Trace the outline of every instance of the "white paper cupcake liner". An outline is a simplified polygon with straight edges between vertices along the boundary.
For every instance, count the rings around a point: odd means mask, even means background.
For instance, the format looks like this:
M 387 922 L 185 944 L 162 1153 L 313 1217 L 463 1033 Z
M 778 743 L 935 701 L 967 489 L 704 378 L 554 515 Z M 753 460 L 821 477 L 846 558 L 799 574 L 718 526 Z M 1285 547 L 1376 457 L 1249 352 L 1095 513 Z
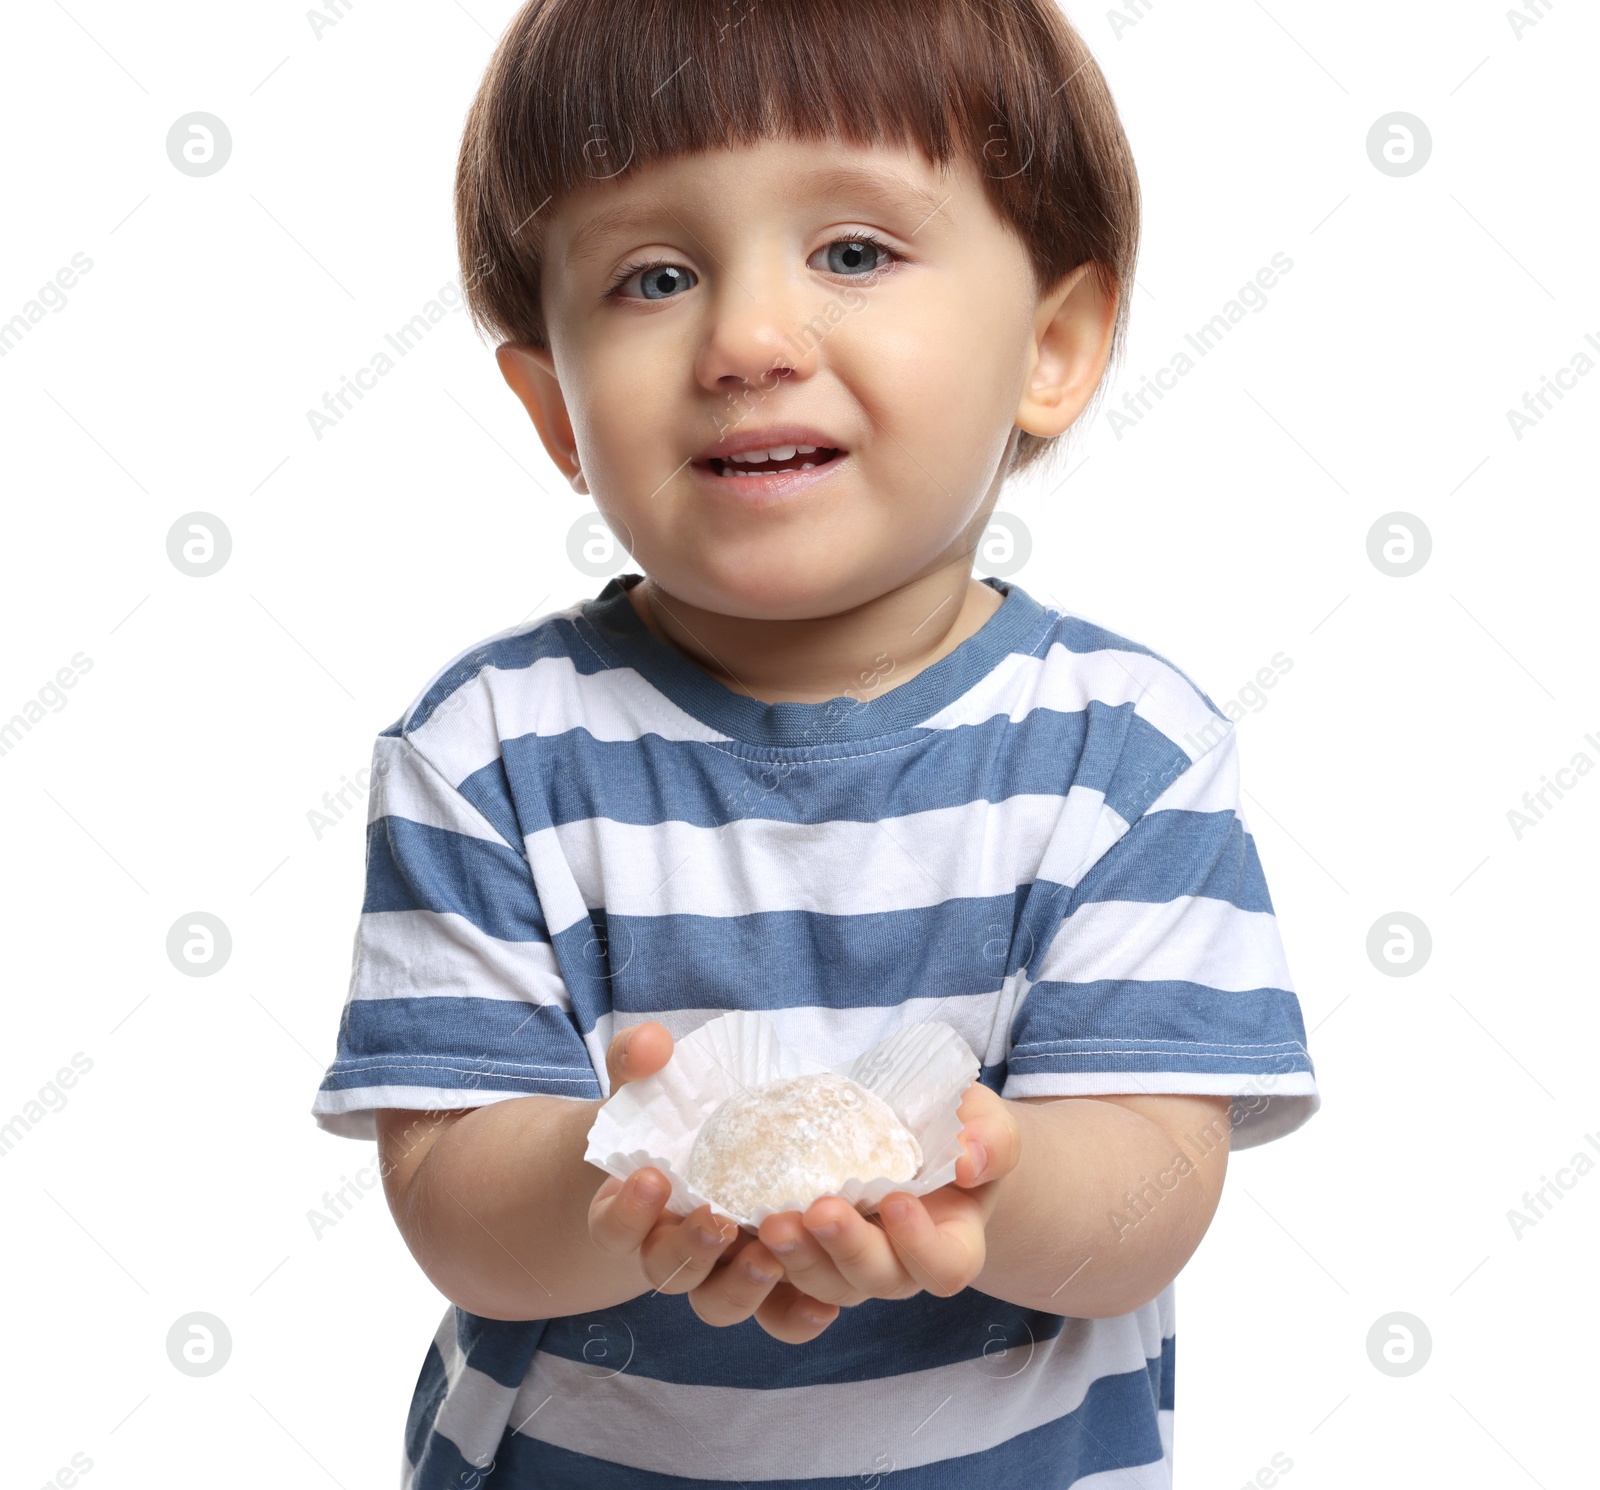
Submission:
M 701 1126 L 727 1096 L 783 1078 L 834 1071 L 876 1094 L 892 1109 L 917 1140 L 924 1160 L 913 1180 L 851 1179 L 837 1193 L 865 1214 L 873 1213 L 884 1196 L 896 1190 L 919 1196 L 952 1182 L 961 1153 L 959 1106 L 964 1091 L 979 1074 L 979 1062 L 964 1039 L 948 1023 L 923 1021 L 903 1027 L 843 1066 L 827 1067 L 799 1056 L 782 1044 L 771 1021 L 762 1014 L 738 1009 L 713 1019 L 676 1042 L 670 1062 L 654 1076 L 627 1083 L 603 1105 L 589 1131 L 585 1161 L 620 1179 L 647 1165 L 658 1169 L 672 1184 L 666 1210 L 683 1217 L 702 1205 L 752 1231 L 767 1214 L 807 1208 L 809 1196 L 739 1216 L 691 1187 L 685 1178 L 689 1157 Z

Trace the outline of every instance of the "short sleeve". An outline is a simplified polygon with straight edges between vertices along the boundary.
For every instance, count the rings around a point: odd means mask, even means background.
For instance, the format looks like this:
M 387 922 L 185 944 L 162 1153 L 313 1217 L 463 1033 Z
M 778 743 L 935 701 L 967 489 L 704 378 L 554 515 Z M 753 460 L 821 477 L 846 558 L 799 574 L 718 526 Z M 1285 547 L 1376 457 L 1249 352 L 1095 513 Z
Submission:
M 1305 1122 L 1321 1105 L 1303 1025 L 1257 849 L 1241 811 L 1236 736 L 1231 728 L 1194 761 L 1179 753 L 1146 808 L 1130 823 L 1106 806 L 1095 836 L 1107 846 L 1063 893 L 1061 916 L 1036 967 L 1027 972 L 1013 1019 L 1004 1097 L 1149 1093 L 1231 1095 L 1234 1148 L 1250 1147 L 1289 1133 Z
M 336 1053 L 317 1092 L 311 1112 L 323 1130 L 353 1138 L 376 1138 L 374 1110 L 385 1107 L 436 1110 L 473 1107 L 516 1096 L 543 1094 L 598 1100 L 603 1094 L 558 964 L 527 859 L 398 727 L 377 737 L 371 771 L 363 902 L 356 932 L 350 982 L 338 1030 Z

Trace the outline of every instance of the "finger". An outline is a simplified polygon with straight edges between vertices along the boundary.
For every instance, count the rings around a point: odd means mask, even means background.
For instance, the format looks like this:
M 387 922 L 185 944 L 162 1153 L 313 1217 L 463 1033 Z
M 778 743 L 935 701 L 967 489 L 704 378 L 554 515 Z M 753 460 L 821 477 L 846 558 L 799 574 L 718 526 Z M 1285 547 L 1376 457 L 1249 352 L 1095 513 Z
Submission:
M 824 1197 L 813 1203 L 801 1218 L 812 1239 L 821 1244 L 838 1274 L 856 1297 L 847 1299 L 832 1293 L 815 1292 L 808 1277 L 790 1272 L 794 1284 L 815 1297 L 839 1304 L 857 1302 L 865 1298 L 894 1296 L 912 1281 L 883 1228 L 868 1221 L 851 1205 L 837 1197 Z
M 685 1217 L 666 1216 L 645 1238 L 640 1249 L 641 1266 L 656 1292 L 675 1294 L 687 1292 L 704 1281 L 723 1252 L 740 1234 L 739 1227 L 730 1219 L 716 1217 L 706 1203 Z
M 842 1276 L 820 1240 L 810 1234 L 799 1212 L 789 1211 L 766 1216 L 759 1224 L 758 1233 L 763 1243 L 784 1268 L 787 1279 L 803 1292 L 816 1300 L 838 1306 L 847 1306 L 861 1302 L 864 1296 Z
M 658 1071 L 670 1060 L 674 1047 L 672 1036 L 665 1026 L 656 1021 L 645 1021 L 617 1033 L 608 1046 L 606 1060 L 610 1092 L 614 1092 L 627 1081 L 640 1079 Z
M 696 1315 L 709 1325 L 724 1327 L 742 1322 L 752 1316 L 774 1287 L 783 1280 L 783 1268 L 756 1237 L 746 1237 L 744 1244 L 729 1250 L 705 1280 L 689 1292 L 689 1302 Z
M 986 1254 L 983 1223 L 970 1209 L 972 1202 L 956 1193 L 964 1208 L 956 1213 L 936 1216 L 920 1198 L 901 1192 L 891 1192 L 881 1203 L 879 1213 L 886 1235 L 909 1275 L 929 1292 L 945 1298 L 966 1288 L 982 1269 Z
M 816 1338 L 839 1316 L 838 1308 L 808 1297 L 785 1280 L 775 1285 L 755 1311 L 755 1319 L 764 1332 L 788 1344 L 802 1344 Z
M 588 1218 L 591 1241 L 600 1251 L 615 1256 L 637 1250 L 656 1224 L 670 1195 L 670 1184 L 659 1170 L 647 1166 L 636 1171 L 625 1180 L 609 1177 L 600 1185 L 591 1201 Z
M 1020 1160 L 1022 1132 L 1014 1106 L 980 1083 L 974 1081 L 964 1093 L 958 1113 L 964 1123 L 960 1136 L 964 1152 L 957 1164 L 954 1184 L 970 1187 L 1002 1177 L 1014 1170 Z

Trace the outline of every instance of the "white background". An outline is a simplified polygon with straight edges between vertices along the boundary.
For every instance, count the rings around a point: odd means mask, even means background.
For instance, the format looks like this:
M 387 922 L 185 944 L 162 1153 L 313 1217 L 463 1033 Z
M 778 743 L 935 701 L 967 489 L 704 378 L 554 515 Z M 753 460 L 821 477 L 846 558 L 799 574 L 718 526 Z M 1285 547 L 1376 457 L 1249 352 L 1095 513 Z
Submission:
M 6 7 L 0 320 L 82 251 L 94 267 L 0 362 L 5 502 L 0 717 L 10 717 L 80 651 L 93 668 L 0 762 L 9 1036 L 0 1044 L 0 1123 L 16 1114 L 80 1051 L 93 1069 L 5 1154 L 7 1483 L 38 1486 L 83 1452 L 97 1483 L 395 1484 L 406 1404 L 444 1302 L 412 1262 L 376 1189 L 318 1240 L 306 1215 L 375 1153 L 317 1130 L 308 1107 L 333 1046 L 361 895 L 362 813 L 314 838 L 306 813 L 369 761 L 371 742 L 447 658 L 488 634 L 599 590 L 566 559 L 566 533 L 587 505 L 557 478 L 465 314 L 452 315 L 319 442 L 305 414 L 456 274 L 449 186 L 462 117 L 511 3 L 359 3 L 318 39 L 297 5 L 182 7 L 28 0 Z M 1240 727 L 1247 802 L 1302 1000 L 1325 1107 L 1301 1132 L 1235 1158 L 1217 1221 L 1179 1284 L 1178 1476 L 1190 1488 L 1244 1485 L 1283 1453 L 1291 1487 L 1591 1484 L 1597 1173 L 1518 1238 L 1506 1213 L 1600 1133 L 1592 957 L 1597 772 L 1516 838 L 1506 813 L 1600 733 L 1592 649 L 1596 375 L 1585 379 L 1519 442 L 1505 414 L 1597 334 L 1593 8 L 1562 0 L 1518 36 L 1502 2 L 1155 1 L 1119 35 L 1101 6 L 1068 6 L 1109 77 L 1141 170 L 1146 217 L 1130 349 L 1111 408 L 1281 251 L 1294 261 L 1268 301 L 1120 440 L 1102 414 L 1052 482 L 1020 486 L 1001 500 L 1033 533 L 1025 589 L 1156 647 L 1224 704 L 1280 651 L 1294 664 Z M 169 926 L 198 909 L 227 923 L 233 956 L 214 978 L 182 977 L 164 953 Z M 223 118 L 234 140 L 226 168 L 196 180 L 167 161 L 168 127 L 197 109 Z M 235 547 L 219 574 L 195 580 L 167 559 L 167 530 L 194 509 L 220 516 Z M 1368 928 L 1396 909 L 1425 921 L 1434 951 L 1413 977 L 1385 977 L 1366 956 Z M 167 1362 L 167 1330 L 193 1310 L 225 1321 L 233 1354 L 218 1374 L 192 1379 Z M 1427 122 L 1434 152 L 1422 172 L 1396 179 L 1369 162 L 1368 129 L 1397 109 Z M 1366 553 L 1374 520 L 1400 509 L 1427 525 L 1433 556 L 1409 579 L 1382 574 Z M 1368 1330 L 1393 1310 L 1420 1317 L 1433 1337 L 1425 1368 L 1395 1379 L 1368 1361 Z

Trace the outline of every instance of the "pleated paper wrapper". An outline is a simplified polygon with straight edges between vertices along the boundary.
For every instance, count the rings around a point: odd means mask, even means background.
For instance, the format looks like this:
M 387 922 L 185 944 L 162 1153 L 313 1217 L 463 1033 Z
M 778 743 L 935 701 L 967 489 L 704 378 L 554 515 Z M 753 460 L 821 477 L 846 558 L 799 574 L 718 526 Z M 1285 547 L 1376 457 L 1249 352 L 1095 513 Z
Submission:
M 685 1177 L 692 1148 L 702 1125 L 728 1095 L 784 1078 L 834 1071 L 876 1094 L 895 1112 L 919 1143 L 924 1162 L 909 1182 L 883 1177 L 850 1179 L 837 1193 L 864 1214 L 873 1214 L 882 1198 L 895 1190 L 919 1196 L 951 1182 L 961 1153 L 959 1106 L 964 1091 L 979 1074 L 979 1062 L 964 1039 L 948 1023 L 924 1021 L 904 1026 L 845 1065 L 829 1067 L 802 1057 L 782 1044 L 770 1019 L 742 1009 L 718 1016 L 677 1041 L 669 1063 L 652 1076 L 625 1084 L 602 1106 L 589 1132 L 585 1161 L 620 1179 L 647 1165 L 658 1169 L 672 1184 L 666 1210 L 683 1217 L 702 1205 L 752 1231 L 768 1213 L 805 1209 L 814 1197 L 796 1197 L 777 1206 L 759 1206 L 750 1216 L 738 1215 L 691 1187 Z

